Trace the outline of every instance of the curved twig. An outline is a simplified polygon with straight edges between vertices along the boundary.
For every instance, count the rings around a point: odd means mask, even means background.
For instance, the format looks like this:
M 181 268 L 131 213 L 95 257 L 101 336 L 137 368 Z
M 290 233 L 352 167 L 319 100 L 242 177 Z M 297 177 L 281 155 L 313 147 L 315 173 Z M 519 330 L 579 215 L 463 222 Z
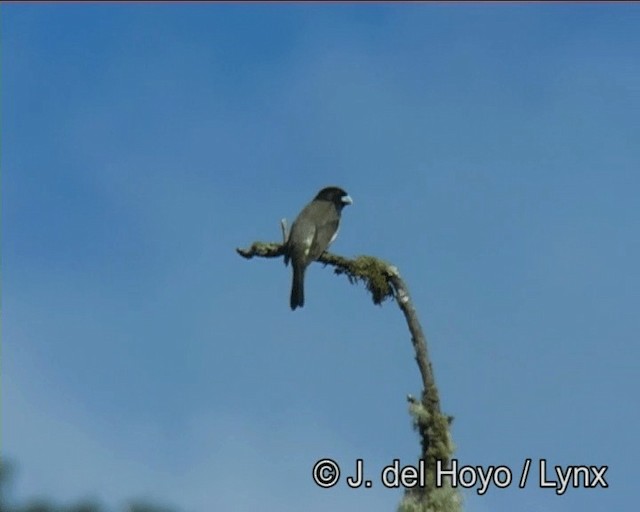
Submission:
M 436 460 L 447 468 L 454 449 L 449 430 L 452 418 L 441 414 L 440 400 L 430 360 L 428 355 L 426 338 L 405 282 L 396 267 L 380 259 L 370 256 L 360 256 L 354 259 L 350 259 L 324 251 L 317 261 L 333 267 L 336 274 L 345 274 L 351 283 L 362 281 L 371 294 L 374 304 L 380 304 L 390 298 L 394 298 L 403 314 L 410 332 L 416 360 L 421 375 L 423 387 L 421 399 L 417 400 L 409 394 L 407 398 L 415 426 L 420 436 L 422 450 L 421 457 L 425 462 L 426 472 L 426 487 L 407 491 L 399 510 L 419 510 L 426 506 L 425 510 L 460 511 L 460 495 L 448 486 L 435 488 L 435 476 Z M 255 257 L 275 258 L 284 255 L 284 244 L 255 242 L 247 249 L 236 248 L 237 253 L 247 259 Z M 283 238 L 286 242 L 286 223 L 282 223 Z M 434 503 L 438 503 L 437 508 L 433 508 Z

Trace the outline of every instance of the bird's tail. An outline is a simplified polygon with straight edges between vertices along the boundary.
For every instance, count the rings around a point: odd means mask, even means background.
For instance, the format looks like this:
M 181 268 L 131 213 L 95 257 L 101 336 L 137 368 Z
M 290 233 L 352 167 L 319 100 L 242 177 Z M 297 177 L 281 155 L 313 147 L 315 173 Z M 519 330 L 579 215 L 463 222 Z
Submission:
M 292 310 L 294 310 L 298 307 L 304 307 L 304 281 L 305 267 L 301 266 L 293 265 L 293 278 L 290 301 L 290 305 Z

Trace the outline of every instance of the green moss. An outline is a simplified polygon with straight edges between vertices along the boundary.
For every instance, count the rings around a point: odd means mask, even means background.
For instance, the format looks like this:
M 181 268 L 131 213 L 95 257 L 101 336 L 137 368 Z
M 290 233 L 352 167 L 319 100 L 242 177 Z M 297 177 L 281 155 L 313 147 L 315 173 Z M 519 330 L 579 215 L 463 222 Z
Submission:
M 388 268 L 389 264 L 376 258 L 368 256 L 360 256 L 352 260 L 342 260 L 340 266 L 334 269 L 335 273 L 339 275 L 344 273 L 352 284 L 361 281 L 363 282 L 371 294 L 374 304 L 379 305 L 387 299 L 393 297 L 393 291 L 388 279 Z
M 443 487 L 435 489 L 429 494 L 429 502 L 425 503 L 419 496 L 411 493 L 406 494 L 397 509 L 398 512 L 461 512 L 462 508 L 462 501 L 461 494 L 449 485 L 444 485 Z

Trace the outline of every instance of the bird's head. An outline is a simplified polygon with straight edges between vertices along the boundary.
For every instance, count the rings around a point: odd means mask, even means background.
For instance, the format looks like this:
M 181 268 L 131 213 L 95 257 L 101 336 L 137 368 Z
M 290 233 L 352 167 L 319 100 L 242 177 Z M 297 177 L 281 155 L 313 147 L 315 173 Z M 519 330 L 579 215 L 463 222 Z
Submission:
M 314 200 L 320 200 L 332 202 L 336 207 L 339 211 L 347 205 L 353 204 L 353 201 L 346 191 L 339 187 L 333 186 L 329 186 L 331 187 L 326 187 L 319 191 Z

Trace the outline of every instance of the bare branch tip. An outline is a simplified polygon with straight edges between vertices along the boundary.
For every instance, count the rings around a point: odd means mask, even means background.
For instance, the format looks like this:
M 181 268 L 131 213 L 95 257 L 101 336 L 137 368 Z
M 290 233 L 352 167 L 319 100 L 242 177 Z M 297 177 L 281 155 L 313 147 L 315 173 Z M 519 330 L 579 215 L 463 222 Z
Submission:
M 280 222 L 282 235 L 283 239 L 283 244 L 286 244 L 288 240 L 289 235 L 289 231 L 286 218 L 282 218 Z

